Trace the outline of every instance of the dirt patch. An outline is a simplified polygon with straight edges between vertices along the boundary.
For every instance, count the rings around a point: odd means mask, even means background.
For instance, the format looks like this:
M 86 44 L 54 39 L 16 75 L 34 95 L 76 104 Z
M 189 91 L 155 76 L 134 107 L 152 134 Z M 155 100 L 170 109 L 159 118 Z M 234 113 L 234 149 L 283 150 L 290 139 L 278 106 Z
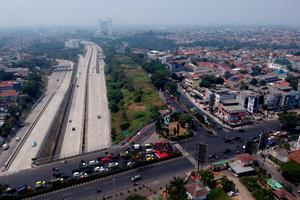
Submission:
M 136 103 L 129 106 L 130 111 L 131 110 L 136 111 L 143 111 L 147 108 L 142 104 L 144 103 Z
M 179 131 L 179 135 L 184 135 L 186 134 L 188 130 L 185 128 L 180 126 L 181 125 L 177 122 L 171 122 L 169 125 L 169 133 L 170 135 L 174 135 L 174 128 L 177 129 L 177 124 L 179 124 Z

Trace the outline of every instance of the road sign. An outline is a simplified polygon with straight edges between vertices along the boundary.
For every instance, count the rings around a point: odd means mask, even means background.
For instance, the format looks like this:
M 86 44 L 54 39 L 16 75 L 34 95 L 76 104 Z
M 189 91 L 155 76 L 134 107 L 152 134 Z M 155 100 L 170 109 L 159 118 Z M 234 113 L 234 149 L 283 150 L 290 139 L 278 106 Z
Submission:
M 198 162 L 198 167 L 200 162 L 202 165 L 205 162 L 207 153 L 207 146 L 209 145 L 202 143 L 198 143 L 197 146 L 196 154 L 196 158 Z

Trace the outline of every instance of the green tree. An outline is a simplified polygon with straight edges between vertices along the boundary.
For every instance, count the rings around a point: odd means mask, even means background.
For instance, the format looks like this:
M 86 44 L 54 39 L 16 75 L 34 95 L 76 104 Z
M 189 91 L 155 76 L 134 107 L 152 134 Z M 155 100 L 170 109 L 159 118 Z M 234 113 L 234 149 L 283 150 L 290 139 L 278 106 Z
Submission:
M 179 116 L 179 120 L 178 120 L 181 126 L 184 127 L 186 123 L 187 124 L 189 124 L 187 125 L 192 126 L 193 120 L 192 122 L 192 117 L 187 114 L 182 114 Z
M 258 84 L 258 80 L 256 78 L 252 78 L 250 82 L 251 85 L 257 85 Z
M 286 179 L 291 182 L 295 184 L 299 184 L 300 182 L 300 165 L 297 163 L 293 161 L 288 161 L 288 162 L 282 165 L 281 168 L 282 174 L 284 177 Z
M 229 192 L 234 190 L 235 188 L 235 183 L 234 185 L 233 181 L 229 180 L 225 177 L 224 177 L 221 182 L 223 190 L 226 192 Z
M 229 196 L 222 190 L 217 188 L 213 188 L 215 189 L 212 189 L 209 193 L 207 197 L 207 200 L 230 200 Z
M 260 86 L 264 86 L 268 83 L 264 80 L 260 80 L 259 83 Z
M 185 187 L 185 183 L 183 179 L 179 177 L 173 177 L 173 178 L 170 182 L 166 187 L 166 188 L 168 195 L 168 200 L 188 200 Z
M 125 200 L 146 200 L 148 199 L 144 196 L 137 194 L 132 194 L 128 196 Z
M 300 115 L 296 114 L 298 113 L 290 112 L 279 113 L 279 120 L 281 124 L 282 129 L 283 129 L 289 132 L 290 133 L 295 133 L 297 132 L 296 129 L 297 126 L 300 126 Z
M 177 91 L 177 84 L 175 82 L 171 81 L 169 81 L 166 85 L 167 90 L 172 94 L 175 94 Z
M 298 88 L 298 78 L 294 76 L 290 75 L 286 77 L 285 80 L 285 81 L 289 82 L 289 85 L 295 90 L 299 89 Z
M 213 183 L 214 177 L 213 173 L 209 170 L 203 170 L 200 172 L 201 178 L 202 176 L 203 183 L 211 188 L 214 186 L 214 181 Z
M 214 84 L 222 84 L 224 83 L 224 79 L 221 77 L 217 77 L 213 75 L 203 75 L 201 78 L 200 87 L 204 87 L 208 88 L 212 86 Z

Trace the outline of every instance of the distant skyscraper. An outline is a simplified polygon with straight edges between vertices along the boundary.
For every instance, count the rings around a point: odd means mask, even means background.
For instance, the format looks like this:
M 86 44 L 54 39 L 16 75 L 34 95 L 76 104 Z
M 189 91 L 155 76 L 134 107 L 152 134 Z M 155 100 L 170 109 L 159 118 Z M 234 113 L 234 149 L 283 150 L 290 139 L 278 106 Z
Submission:
M 98 34 L 103 35 L 108 35 L 112 34 L 112 21 L 109 17 L 108 19 L 99 19 L 98 22 Z

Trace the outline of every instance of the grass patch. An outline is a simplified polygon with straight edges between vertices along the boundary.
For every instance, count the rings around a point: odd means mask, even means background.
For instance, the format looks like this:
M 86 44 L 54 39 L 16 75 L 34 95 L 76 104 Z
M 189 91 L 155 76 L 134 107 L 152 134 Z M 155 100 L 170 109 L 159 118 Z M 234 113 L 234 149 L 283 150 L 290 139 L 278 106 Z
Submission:
M 111 73 L 107 75 L 108 93 L 112 90 L 119 90 L 122 94 L 122 100 L 115 101 L 117 104 L 118 109 L 114 109 L 112 113 L 112 129 L 114 137 L 113 138 L 115 142 L 119 142 L 128 136 L 133 135 L 142 127 L 151 121 L 159 115 L 159 109 L 163 108 L 165 105 L 160 99 L 157 91 L 152 84 L 145 71 L 133 61 L 130 57 L 122 55 L 115 55 L 111 61 L 110 69 Z M 122 79 L 120 78 L 120 72 L 122 75 Z M 116 95 L 111 95 L 116 99 Z M 119 73 L 116 73 L 117 69 Z

